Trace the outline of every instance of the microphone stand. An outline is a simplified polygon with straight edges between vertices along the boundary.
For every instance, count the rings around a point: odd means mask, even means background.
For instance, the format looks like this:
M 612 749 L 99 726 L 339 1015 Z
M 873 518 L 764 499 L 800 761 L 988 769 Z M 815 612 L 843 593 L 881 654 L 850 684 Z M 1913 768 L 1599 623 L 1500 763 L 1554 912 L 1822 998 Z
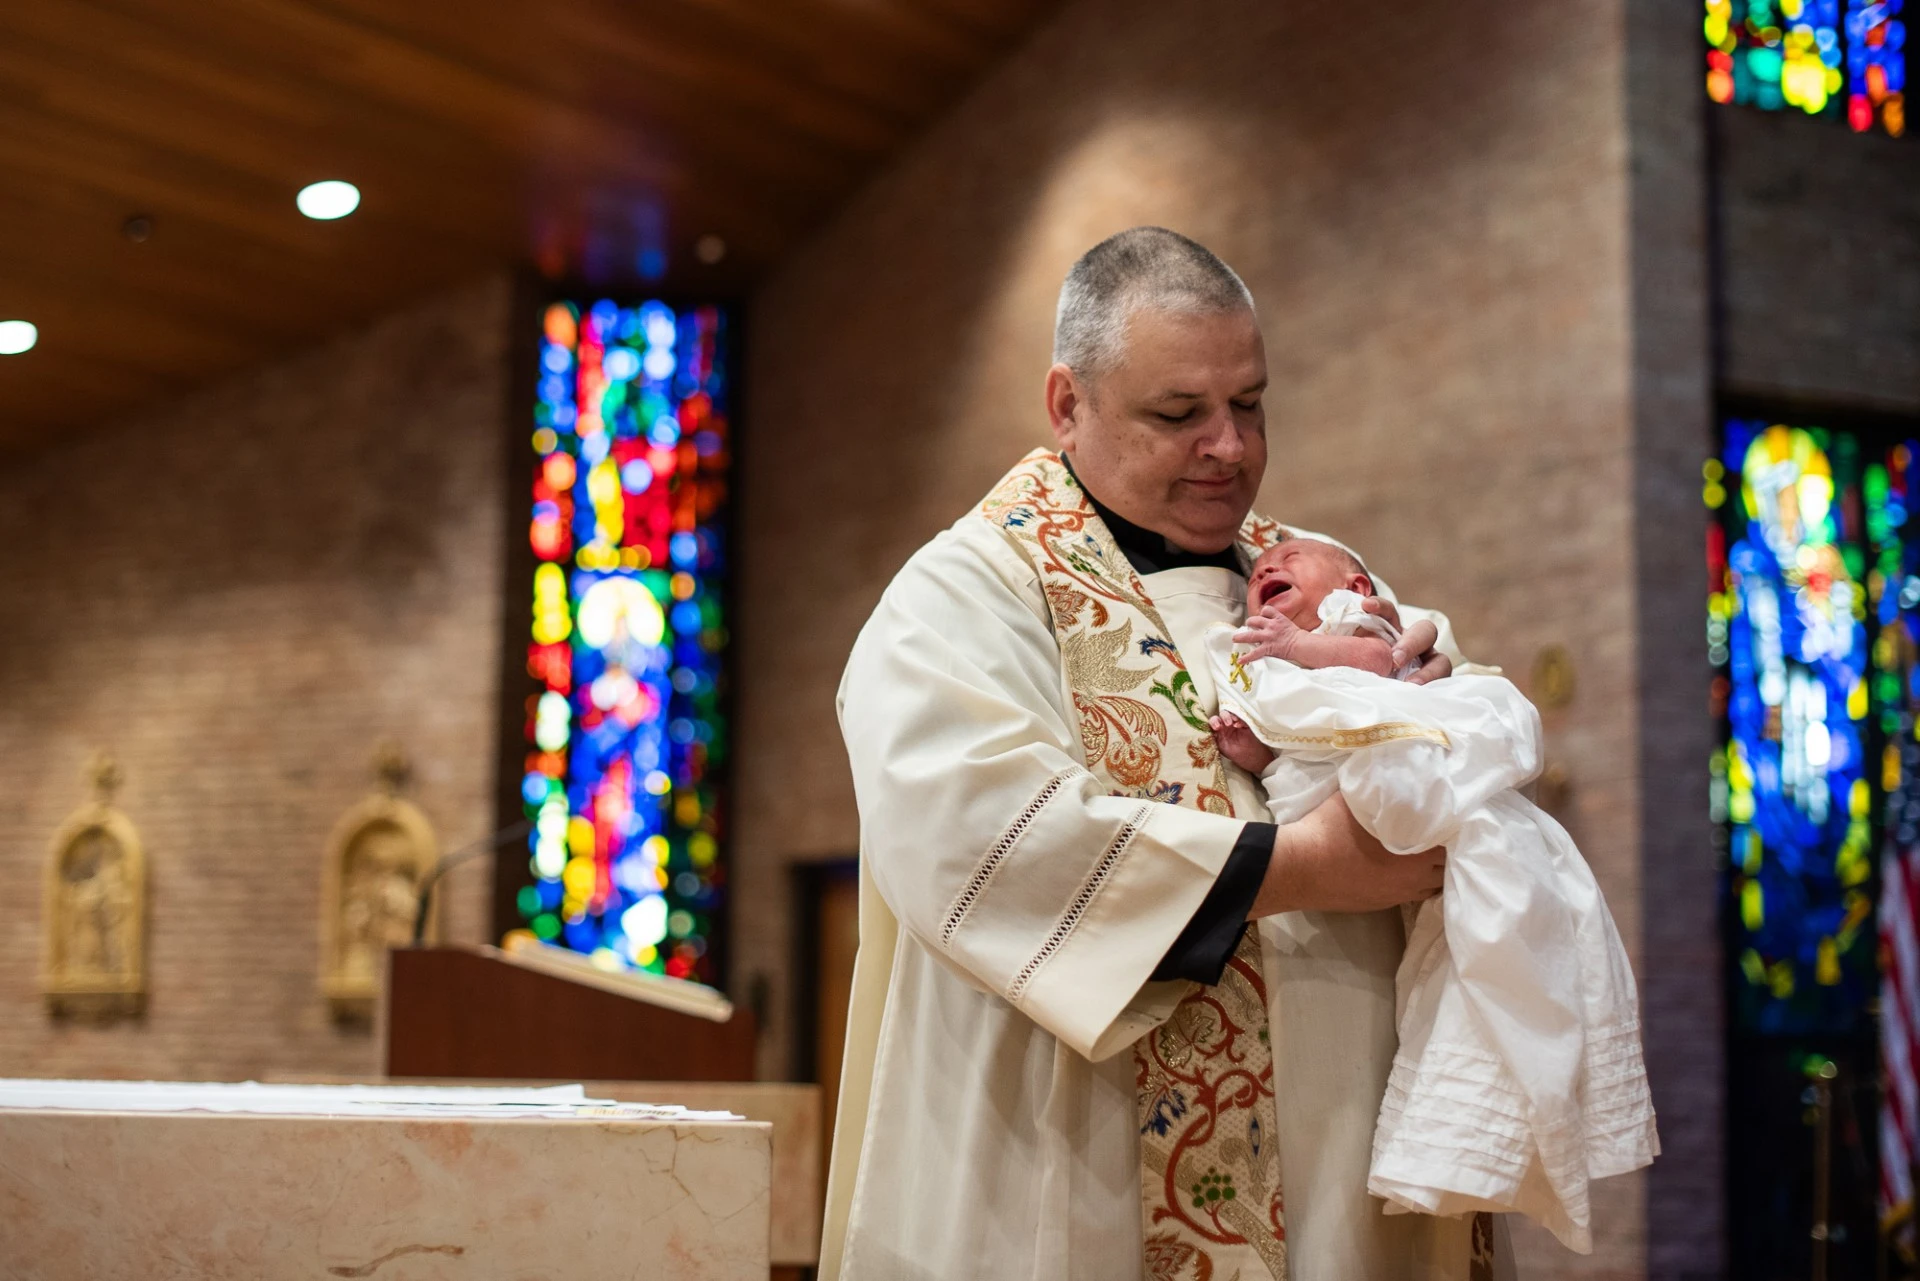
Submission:
M 411 943 L 415 948 L 423 945 L 434 890 L 442 877 L 453 868 L 484 855 L 490 854 L 510 842 L 531 832 L 534 825 L 532 820 L 526 819 L 462 847 L 439 859 L 420 884 L 418 905 Z
M 1814 1127 L 1813 1218 L 1810 1234 L 1812 1246 L 1811 1281 L 1827 1281 L 1829 1274 L 1829 1247 L 1832 1236 L 1831 1212 L 1833 1083 L 1838 1075 L 1838 1066 L 1830 1059 L 1822 1058 L 1819 1062 L 1806 1068 L 1805 1073 L 1812 1083 L 1804 1096 L 1812 1106 Z

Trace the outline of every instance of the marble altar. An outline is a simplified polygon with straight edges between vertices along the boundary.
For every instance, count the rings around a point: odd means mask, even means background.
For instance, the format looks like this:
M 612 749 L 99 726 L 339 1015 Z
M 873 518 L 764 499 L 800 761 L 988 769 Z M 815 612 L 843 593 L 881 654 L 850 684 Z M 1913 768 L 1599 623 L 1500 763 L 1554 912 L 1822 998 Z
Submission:
M 825 1137 L 821 1086 L 797 1083 L 633 1082 L 589 1082 L 585 1088 L 593 1096 L 626 1101 L 681 1105 L 690 1108 L 727 1110 L 772 1125 L 771 1259 L 776 1266 L 814 1267 L 818 1260 L 825 1166 Z
M 375 1281 L 530 1281 L 568 1277 L 641 1277 L 677 1281 L 765 1281 L 769 1268 L 771 1126 L 736 1118 L 618 1115 L 619 1107 L 494 1118 L 487 1114 L 310 1115 L 239 1112 L 111 1110 L 110 1098 L 99 1109 L 0 1107 L 0 1224 L 5 1224 L 4 1276 L 57 1281 L 72 1278 L 371 1278 Z
M 776 1268 L 811 1268 L 817 1264 L 822 1217 L 827 1135 L 821 1086 L 813 1084 L 780 1082 L 588 1081 L 582 1087 L 588 1097 L 640 1104 L 677 1105 L 696 1110 L 729 1112 L 772 1125 L 771 1261 Z M 535 1089 L 550 1082 L 384 1078 L 384 1085 L 460 1086 L 517 1090 Z M 328 1076 L 282 1073 L 269 1078 L 277 1083 L 338 1085 L 342 1079 Z

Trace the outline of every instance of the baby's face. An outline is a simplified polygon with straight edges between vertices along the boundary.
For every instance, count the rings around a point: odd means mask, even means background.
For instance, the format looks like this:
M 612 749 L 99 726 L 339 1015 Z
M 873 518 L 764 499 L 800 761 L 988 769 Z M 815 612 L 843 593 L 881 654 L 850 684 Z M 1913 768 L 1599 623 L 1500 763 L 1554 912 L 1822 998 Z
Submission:
M 1315 539 L 1293 537 L 1267 550 L 1254 563 L 1249 580 L 1247 607 L 1249 617 L 1274 604 L 1295 625 L 1309 631 L 1319 626 L 1319 607 L 1329 594 L 1342 588 L 1368 593 L 1365 576 L 1354 573 L 1345 557 L 1335 547 Z

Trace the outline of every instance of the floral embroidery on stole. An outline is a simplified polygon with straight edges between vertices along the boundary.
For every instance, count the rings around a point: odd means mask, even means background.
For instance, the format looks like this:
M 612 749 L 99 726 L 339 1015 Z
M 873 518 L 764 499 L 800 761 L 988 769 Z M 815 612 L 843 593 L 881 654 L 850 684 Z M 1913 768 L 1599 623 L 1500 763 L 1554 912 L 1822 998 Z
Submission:
M 1134 1045 L 1141 1146 L 1145 1273 L 1153 1281 L 1253 1281 L 1286 1277 L 1286 1247 L 1275 1128 L 1274 1086 L 1266 988 L 1255 930 L 1250 924 L 1218 985 L 1194 986 L 1168 1021 Z M 1038 449 L 995 486 L 981 509 L 1033 561 L 1050 608 L 1088 767 L 1115 792 L 1232 816 L 1223 765 L 1184 661 L 1137 575 L 1057 454 Z M 1241 531 L 1240 547 L 1250 558 L 1286 536 L 1282 526 L 1251 516 Z

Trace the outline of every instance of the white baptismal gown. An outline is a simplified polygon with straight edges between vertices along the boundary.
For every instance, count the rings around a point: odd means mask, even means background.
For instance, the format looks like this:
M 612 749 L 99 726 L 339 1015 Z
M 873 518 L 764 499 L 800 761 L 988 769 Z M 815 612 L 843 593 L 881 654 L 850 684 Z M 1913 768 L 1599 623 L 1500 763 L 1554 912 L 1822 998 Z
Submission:
M 1591 871 L 1559 823 L 1515 791 L 1540 771 L 1540 724 L 1535 708 L 1503 677 L 1465 674 L 1418 687 L 1351 668 L 1308 670 L 1275 657 L 1241 662 L 1231 627 L 1214 627 L 1205 640 L 1221 711 L 1236 714 L 1277 756 L 1262 777 L 1276 822 L 1293 822 L 1339 789 L 1359 822 L 1395 854 L 1445 846 L 1448 854 L 1443 893 L 1417 908 L 1396 982 L 1399 1046 L 1377 1124 L 1368 1187 L 1394 1211 L 1450 1215 L 1480 1210 L 1521 1212 L 1539 1221 L 1576 1252 L 1591 1251 L 1588 1182 L 1649 1165 L 1659 1148 L 1641 1052 L 1635 983 L 1620 939 Z M 1389 634 L 1351 592 L 1335 592 L 1322 604 L 1322 632 Z

